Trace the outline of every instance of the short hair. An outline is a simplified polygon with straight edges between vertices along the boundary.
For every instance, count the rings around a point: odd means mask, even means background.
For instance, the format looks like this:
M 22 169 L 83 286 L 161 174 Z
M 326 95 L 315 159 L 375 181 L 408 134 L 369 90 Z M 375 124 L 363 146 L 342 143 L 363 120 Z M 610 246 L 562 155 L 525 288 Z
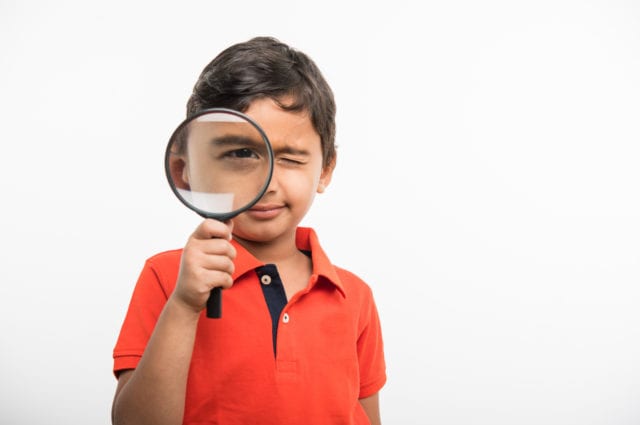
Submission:
M 313 126 L 321 139 L 324 166 L 331 164 L 336 159 L 335 136 L 335 121 L 336 107 L 333 93 L 318 67 L 310 57 L 272 37 L 256 37 L 244 42 L 235 44 L 225 49 L 212 60 L 202 71 L 187 103 L 187 116 L 192 115 L 204 109 L 216 107 L 228 108 L 243 112 L 248 109 L 252 101 L 262 98 L 271 98 L 285 111 L 304 111 L 308 113 Z M 284 103 L 285 98 L 293 101 Z

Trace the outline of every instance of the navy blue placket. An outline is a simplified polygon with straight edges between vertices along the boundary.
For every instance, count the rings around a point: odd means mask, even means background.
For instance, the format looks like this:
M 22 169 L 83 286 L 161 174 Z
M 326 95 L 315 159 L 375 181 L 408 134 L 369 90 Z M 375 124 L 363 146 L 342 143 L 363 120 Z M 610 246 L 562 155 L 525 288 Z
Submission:
M 270 315 L 272 322 L 272 335 L 274 355 L 276 355 L 277 333 L 280 316 L 282 311 L 287 303 L 287 299 L 283 284 L 276 267 L 274 264 L 267 264 L 256 269 L 256 270 Z

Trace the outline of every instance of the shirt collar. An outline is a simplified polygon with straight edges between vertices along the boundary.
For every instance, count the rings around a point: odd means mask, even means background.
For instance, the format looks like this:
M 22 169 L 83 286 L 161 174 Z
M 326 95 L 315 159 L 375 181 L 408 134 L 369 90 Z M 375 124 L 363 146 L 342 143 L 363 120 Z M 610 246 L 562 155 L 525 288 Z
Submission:
M 345 298 L 345 293 L 343 285 L 337 273 L 335 268 L 324 251 L 321 247 L 317 235 L 313 229 L 306 227 L 298 227 L 296 231 L 296 245 L 299 250 L 310 251 L 313 266 L 312 279 L 312 286 L 321 279 L 335 286 Z M 237 242 L 233 240 L 231 241 L 236 249 L 237 253 L 235 261 L 235 270 L 232 276 L 234 280 L 246 273 L 257 268 L 265 265 Z

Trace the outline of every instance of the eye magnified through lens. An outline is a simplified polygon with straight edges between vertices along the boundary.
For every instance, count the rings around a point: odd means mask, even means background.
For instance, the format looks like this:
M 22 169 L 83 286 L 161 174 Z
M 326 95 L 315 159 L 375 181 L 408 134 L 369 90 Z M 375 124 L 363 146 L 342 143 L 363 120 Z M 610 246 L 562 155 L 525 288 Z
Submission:
M 188 118 L 179 125 L 170 138 L 165 154 L 165 171 L 171 189 L 182 203 L 203 217 L 224 221 L 228 220 L 253 206 L 264 195 L 271 179 L 273 168 L 273 152 L 269 141 L 264 131 L 249 117 L 232 109 L 214 108 L 202 111 Z M 207 316 L 212 318 L 221 317 L 221 288 L 214 288 L 207 304 Z

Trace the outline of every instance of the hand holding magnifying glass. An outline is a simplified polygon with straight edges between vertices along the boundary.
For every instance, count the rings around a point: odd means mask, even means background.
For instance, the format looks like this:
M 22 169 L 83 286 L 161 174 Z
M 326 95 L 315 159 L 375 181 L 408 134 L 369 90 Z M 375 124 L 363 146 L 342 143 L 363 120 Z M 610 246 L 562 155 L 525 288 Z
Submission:
M 215 108 L 202 111 L 190 117 L 181 123 L 174 132 L 168 144 L 165 154 L 165 169 L 169 184 L 173 192 L 183 204 L 203 217 L 222 221 L 226 221 L 249 209 L 261 199 L 268 187 L 273 171 L 273 152 L 266 134 L 251 118 L 237 111 L 220 108 Z M 221 288 L 217 287 L 212 290 L 207 303 L 207 318 L 221 318 Z

